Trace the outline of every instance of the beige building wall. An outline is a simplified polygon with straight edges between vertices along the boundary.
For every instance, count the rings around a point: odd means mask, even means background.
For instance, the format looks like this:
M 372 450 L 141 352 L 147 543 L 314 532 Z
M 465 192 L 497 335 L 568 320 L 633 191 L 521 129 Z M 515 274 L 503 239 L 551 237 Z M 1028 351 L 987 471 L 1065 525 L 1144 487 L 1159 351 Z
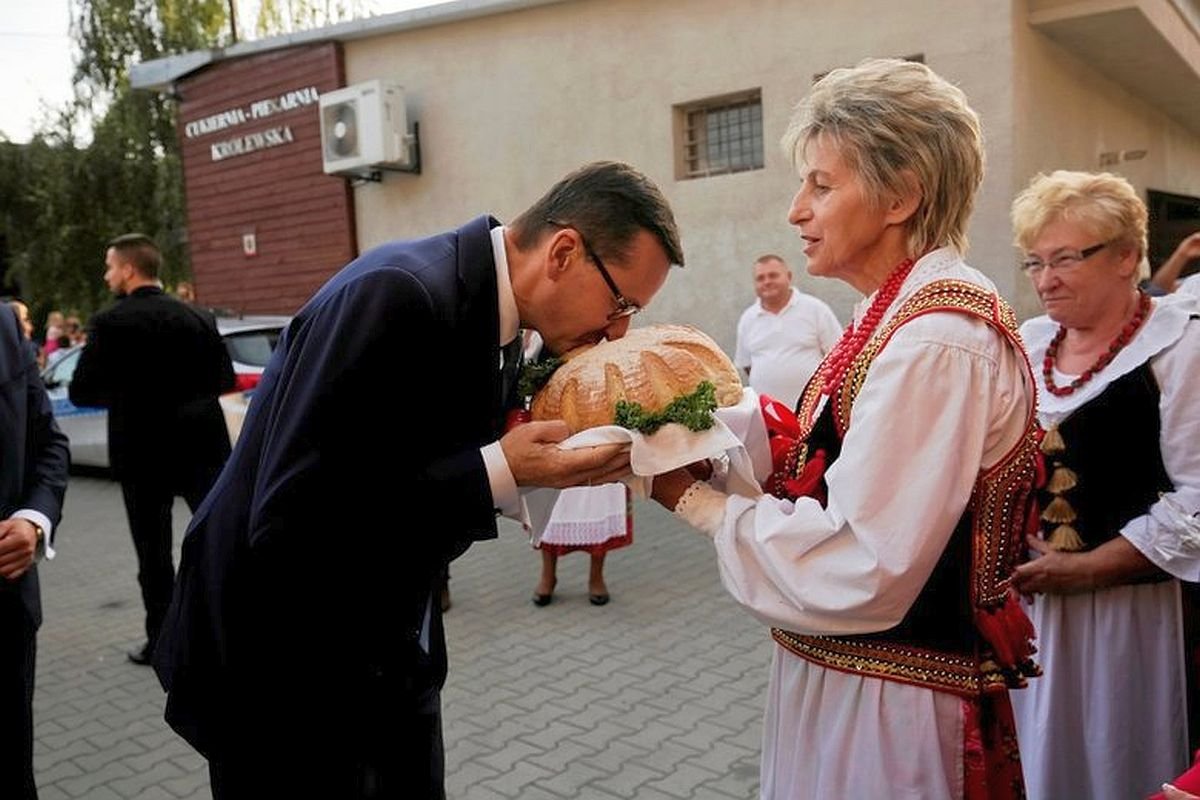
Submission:
M 1014 5 L 1014 62 L 1015 128 L 1011 172 L 1015 191 L 1020 191 L 1036 173 L 1061 169 L 1114 172 L 1127 178 L 1144 199 L 1148 189 L 1200 197 L 1200 131 L 1188 129 L 1160 107 L 1156 107 L 1104 75 L 1067 48 L 1029 26 L 1027 2 L 1020 0 Z M 1019 311 L 1038 314 L 1036 297 L 1027 281 L 1020 281 L 1015 298 Z M 1102 164 L 1102 155 L 1119 154 L 1145 150 L 1145 157 Z M 1191 99 L 1200 105 L 1200 93 Z M 1034 7 L 1046 7 L 1044 0 Z M 1147 4 L 1166 7 L 1168 3 Z
M 732 352 L 738 315 L 753 299 L 749 265 L 761 252 L 777 252 L 789 260 L 802 288 L 828 301 L 843 323 L 859 296 L 843 283 L 806 276 L 798 238 L 785 217 L 799 179 L 777 144 L 793 108 L 817 74 L 873 56 L 924 56 L 925 63 L 963 88 L 984 123 L 989 167 L 970 230 L 968 261 L 990 275 L 1023 317 L 1036 312 L 1036 302 L 1017 270 L 1007 213 L 1013 194 L 1035 170 L 1055 167 L 1094 168 L 1097 153 L 1109 147 L 1148 149 L 1147 159 L 1129 166 L 1138 185 L 1200 195 L 1200 138 L 1105 79 L 1027 24 L 1024 1 L 964 0 L 824 3 L 790 0 L 570 0 L 345 42 L 347 84 L 379 77 L 405 86 L 410 118 L 420 122 L 422 175 L 387 173 L 383 181 L 354 189 L 360 247 L 443 230 L 484 212 L 508 221 L 566 172 L 587 161 L 612 158 L 631 162 L 659 183 L 676 209 L 688 266 L 675 272 L 643 320 L 696 323 Z M 686 181 L 675 179 L 673 106 L 754 87 L 762 89 L 765 169 Z

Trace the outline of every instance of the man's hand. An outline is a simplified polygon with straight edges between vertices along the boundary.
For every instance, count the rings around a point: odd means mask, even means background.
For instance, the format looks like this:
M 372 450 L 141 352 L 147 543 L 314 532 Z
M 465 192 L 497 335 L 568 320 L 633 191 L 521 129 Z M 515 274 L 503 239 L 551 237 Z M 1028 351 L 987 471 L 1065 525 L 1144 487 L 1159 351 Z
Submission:
M 23 518 L 10 518 L 0 522 L 0 577 L 10 580 L 16 580 L 27 571 L 33 564 L 37 546 L 37 530 L 33 523 Z
M 539 487 L 560 488 L 616 482 L 630 474 L 629 444 L 615 444 L 575 449 L 560 449 L 557 444 L 569 437 L 570 432 L 566 423 L 560 420 L 530 422 L 515 426 L 500 439 L 500 445 L 517 485 L 523 487 Z

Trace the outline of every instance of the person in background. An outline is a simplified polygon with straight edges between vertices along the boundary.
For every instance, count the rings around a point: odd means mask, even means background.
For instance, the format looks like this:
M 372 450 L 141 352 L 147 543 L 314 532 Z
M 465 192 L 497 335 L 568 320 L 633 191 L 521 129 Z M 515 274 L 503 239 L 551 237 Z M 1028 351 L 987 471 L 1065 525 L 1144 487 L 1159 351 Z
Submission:
M 588 583 L 589 603 L 598 606 L 606 605 L 611 599 L 604 577 L 604 564 L 608 552 L 631 545 L 633 540 L 633 516 L 628 488 L 619 482 L 604 485 L 570 488 L 563 490 L 555 505 L 545 530 L 534 545 L 542 555 L 541 575 L 532 597 L 533 604 L 546 607 L 552 600 L 557 581 L 557 562 L 561 556 L 575 552 L 586 552 L 590 559 Z
M 611 599 L 604 577 L 604 568 L 607 552 L 629 546 L 633 540 L 633 518 L 630 492 L 624 484 L 613 483 L 596 486 L 574 487 L 563 490 L 556 500 L 546 525 L 534 542 L 534 546 L 541 554 L 541 574 L 531 602 L 540 607 L 551 604 L 557 583 L 557 565 L 559 557 L 574 552 L 583 552 L 589 555 L 588 595 L 590 604 L 598 606 L 606 605 Z M 527 363 L 533 363 L 542 352 L 542 340 L 535 330 L 524 333 L 524 358 Z
M 36 654 L 36 632 L 42 621 L 37 561 L 53 557 L 52 541 L 59 521 L 68 480 L 69 453 L 67 439 L 56 425 L 33 353 L 15 315 L 7 309 L 0 310 L 0 521 L 0 796 L 9 800 L 37 800 L 33 769 L 33 706 Z
M 1181 279 L 1184 270 L 1191 262 L 1200 258 L 1200 230 L 1184 238 L 1164 263 L 1152 275 L 1146 288 L 1156 295 L 1169 294 L 1176 291 L 1184 291 L 1195 296 L 1200 294 L 1200 284 L 1195 277 L 1195 270 L 1185 279 Z
M 50 355 L 59 349 L 68 346 L 65 328 L 65 319 L 62 311 L 52 310 L 47 315 L 44 341 L 42 347 L 42 357 L 43 363 L 47 361 Z
M 8 300 L 8 303 L 17 316 L 24 338 L 28 341 L 32 341 L 34 329 L 28 307 L 24 302 L 18 299 L 13 298 Z
M 193 305 L 196 301 L 193 284 L 188 281 L 180 281 L 176 286 L 174 294 L 177 298 L 186 303 Z
M 64 321 L 64 333 L 68 347 L 86 343 L 86 331 L 79 317 L 75 315 L 68 315 Z
M 158 280 L 162 259 L 157 245 L 143 234 L 127 234 L 113 239 L 106 250 L 104 279 L 118 301 L 91 317 L 91 328 L 68 390 L 73 404 L 108 408 L 108 446 L 112 472 L 120 483 L 138 563 L 138 579 L 145 608 L 146 641 L 127 656 L 135 664 L 148 665 L 171 598 L 174 579 L 172 513 L 175 495 L 181 495 L 194 513 L 230 453 L 230 439 L 217 397 L 234 388 L 233 368 L 212 314 L 165 295 Z
M 766 395 L 792 408 L 818 365 L 840 338 L 842 329 L 831 309 L 824 302 L 793 287 L 791 270 L 780 256 L 769 254 L 757 258 L 753 266 L 755 290 L 758 300 L 744 311 L 738 322 L 734 363 L 746 372 L 751 386 L 759 395 Z
M 554 353 L 626 334 L 632 316 L 656 296 L 682 252 L 673 215 L 658 186 L 626 163 L 596 162 L 567 174 L 508 227 L 485 215 L 439 235 L 387 243 L 368 251 L 338 272 L 294 315 L 265 370 L 230 462 L 188 528 L 173 602 L 154 662 L 167 693 L 166 721 L 207 758 L 216 797 L 443 798 L 444 768 L 440 693 L 448 667 L 439 595 L 449 563 L 478 541 L 497 537 L 496 513 L 519 513 L 519 487 L 559 487 L 617 480 L 629 474 L 629 450 L 620 444 L 570 451 L 557 447 L 569 432 L 562 420 L 525 423 L 502 434 L 504 416 L 515 400 L 522 327 L 537 330 Z M 363 470 L 364 454 L 372 450 L 396 455 L 386 470 Z M 363 397 L 389 397 L 389 414 L 363 415 Z
M 1144 797 L 1187 766 L 1188 742 L 1180 581 L 1200 581 L 1200 447 L 1200 311 L 1192 297 L 1153 299 L 1137 288 L 1147 243 L 1147 209 L 1126 179 L 1107 173 L 1060 171 L 1036 176 L 1011 204 L 1015 241 L 1046 314 L 1026 321 L 1020 330 L 1038 370 L 1038 404 L 1049 481 L 1041 496 L 1042 535 L 1028 538 L 1033 559 L 1017 568 L 1014 585 L 1029 597 L 1045 674 L 1014 701 L 1029 797 L 1033 800 L 1073 797 L 1108 800 Z
M 774 643 L 762 752 L 761 795 L 764 800 L 819 798 L 1020 798 L 1021 774 L 1007 690 L 1037 670 L 1030 662 L 1032 632 L 1008 581 L 1031 505 L 1037 462 L 1034 387 L 1012 312 L 986 277 L 963 262 L 967 225 L 984 168 L 980 122 L 961 91 L 922 64 L 884 58 L 826 74 L 799 105 L 784 141 L 803 178 L 787 217 L 803 239 L 809 274 L 842 279 L 864 295 L 851 326 L 818 368 L 794 415 L 781 403 L 768 404 L 764 418 L 776 461 L 766 484 L 776 495 L 736 496 L 684 469 L 655 477 L 652 497 L 713 539 L 723 584 L 734 599 L 772 629 Z
M 33 354 L 39 369 L 44 366 L 40 349 L 33 340 L 34 329 L 28 307 L 22 300 L 11 298 L 6 301 L 17 317 L 27 348 Z

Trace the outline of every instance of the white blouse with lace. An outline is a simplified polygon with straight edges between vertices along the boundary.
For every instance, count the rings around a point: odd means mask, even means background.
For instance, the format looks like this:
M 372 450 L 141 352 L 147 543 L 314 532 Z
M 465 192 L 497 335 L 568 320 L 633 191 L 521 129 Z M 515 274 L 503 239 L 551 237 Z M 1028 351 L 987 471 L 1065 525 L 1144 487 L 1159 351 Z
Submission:
M 1025 691 L 1012 693 L 1029 799 L 1071 797 L 1117 800 L 1148 796 L 1188 765 L 1180 584 L 1175 579 L 1163 582 L 1123 585 L 1076 595 L 1038 595 L 1028 610 L 1038 632 L 1039 659 L 1046 673 Z M 1155 299 L 1152 312 L 1133 340 L 1093 379 L 1068 396 L 1058 398 L 1045 390 L 1039 371 L 1039 416 L 1044 427 L 1054 426 L 1097 397 L 1115 380 L 1148 362 L 1160 391 L 1160 453 L 1174 488 L 1119 531 L 1144 556 L 1168 574 L 1186 581 L 1200 580 L 1200 540 L 1196 515 L 1200 508 L 1200 321 L 1196 298 L 1174 295 Z M 1045 316 L 1026 321 L 1021 330 L 1034 363 L 1039 365 L 1058 325 Z M 1062 386 L 1075 377 L 1059 373 L 1054 380 Z
M 1001 459 L 1024 433 L 1031 394 L 1023 356 L 982 321 L 957 313 L 933 313 L 901 326 L 872 364 L 856 400 L 841 452 L 826 474 L 828 501 L 825 507 L 809 497 L 790 502 L 767 495 L 751 498 L 729 495 L 702 484 L 677 513 L 713 537 L 723 584 L 733 597 L 766 624 L 809 634 L 852 634 L 886 630 L 900 621 L 924 586 L 966 506 L 979 471 Z M 762 794 L 764 798 L 888 797 L 957 798 L 962 797 L 963 722 L 960 698 L 924 688 L 824 669 L 777 647 L 773 660 L 763 743 Z M 931 281 L 953 277 L 996 290 L 989 280 L 945 247 L 919 259 L 880 325 L 880 330 L 907 298 Z M 856 322 L 870 305 L 870 296 L 856 308 Z

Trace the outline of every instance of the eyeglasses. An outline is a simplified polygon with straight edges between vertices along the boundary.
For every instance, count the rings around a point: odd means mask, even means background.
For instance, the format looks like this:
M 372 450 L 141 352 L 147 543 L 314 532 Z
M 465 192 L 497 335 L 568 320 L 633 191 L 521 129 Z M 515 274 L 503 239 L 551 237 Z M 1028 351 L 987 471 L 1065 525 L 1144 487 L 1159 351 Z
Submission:
M 1027 276 L 1035 277 L 1042 273 L 1044 269 L 1048 268 L 1053 272 L 1068 272 L 1112 242 L 1103 242 L 1080 250 L 1064 250 L 1050 260 L 1045 262 L 1036 257 L 1029 257 L 1022 261 L 1021 268 Z
M 571 228 L 578 234 L 586 255 L 595 265 L 613 296 L 617 308 L 608 315 L 607 319 L 612 322 L 630 317 L 642 311 L 642 306 L 629 300 L 621 293 L 614 280 L 602 261 L 589 244 L 581 232 L 573 226 L 551 220 L 546 220 L 550 224 L 562 228 Z

